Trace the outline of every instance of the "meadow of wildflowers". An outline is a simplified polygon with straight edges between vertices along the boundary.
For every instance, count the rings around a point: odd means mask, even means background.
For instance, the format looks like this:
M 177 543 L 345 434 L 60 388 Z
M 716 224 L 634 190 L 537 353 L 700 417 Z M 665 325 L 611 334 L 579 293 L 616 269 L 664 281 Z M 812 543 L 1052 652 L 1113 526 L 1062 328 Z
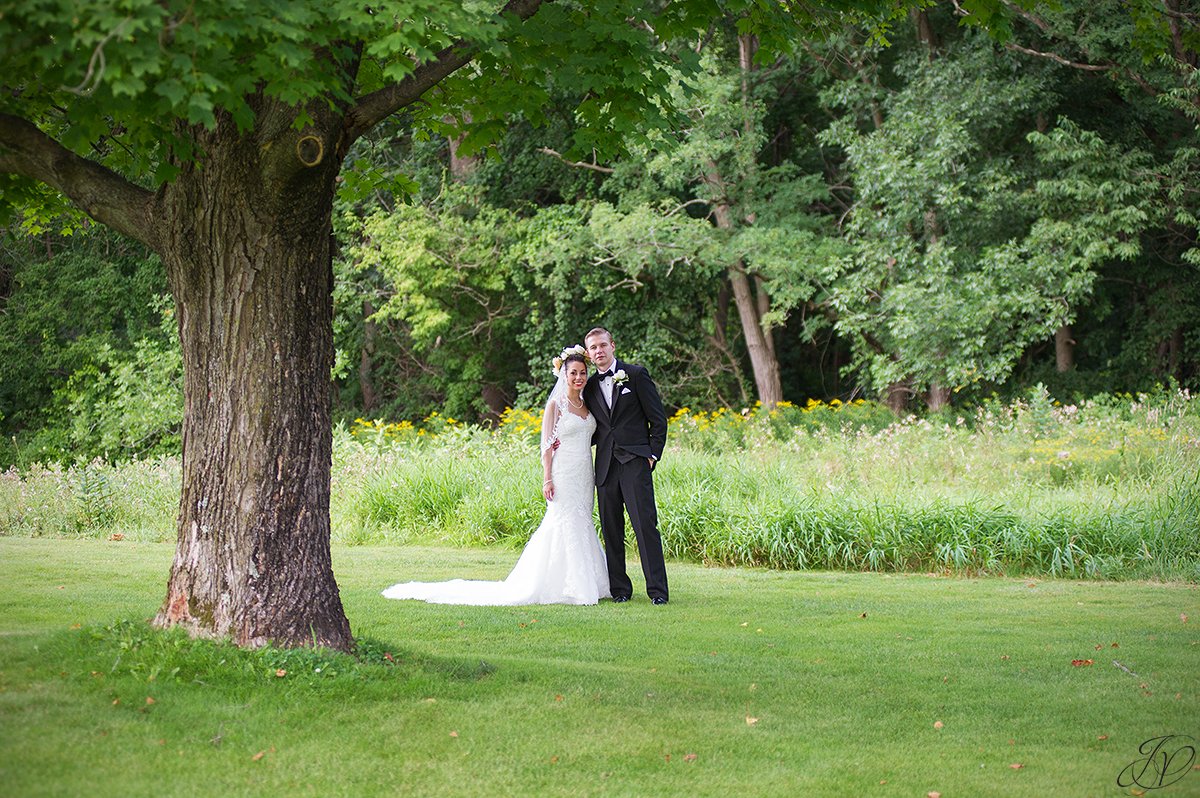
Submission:
M 1181 390 L 1134 396 L 1101 396 L 1079 404 L 1060 405 L 1039 388 L 1022 401 L 986 403 L 967 412 L 898 419 L 879 404 L 858 401 L 707 411 L 680 408 L 670 419 L 668 449 L 656 475 L 661 530 L 670 555 L 709 563 L 799 568 L 1047 575 L 1104 578 L 1200 579 L 1200 400 Z M 332 512 L 334 542 L 521 546 L 545 512 L 540 492 L 540 414 L 512 408 L 491 428 L 469 425 L 435 412 L 419 422 L 358 419 L 335 430 Z M 117 465 L 37 466 L 0 475 L 0 534 L 31 536 L 91 536 L 163 540 L 173 539 L 178 487 L 178 460 L 170 458 Z

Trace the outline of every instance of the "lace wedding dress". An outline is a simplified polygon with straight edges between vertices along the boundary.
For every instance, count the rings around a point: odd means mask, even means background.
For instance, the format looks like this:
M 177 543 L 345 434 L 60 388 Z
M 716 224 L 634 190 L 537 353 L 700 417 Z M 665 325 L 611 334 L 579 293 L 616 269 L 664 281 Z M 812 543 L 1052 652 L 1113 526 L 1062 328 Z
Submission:
M 610 595 L 605 556 L 599 543 L 593 519 L 594 483 L 591 442 L 596 423 L 593 417 L 583 418 L 567 411 L 564 402 L 552 402 L 546 413 L 553 431 L 545 440 L 559 439 L 560 445 L 553 455 L 551 470 L 555 494 L 540 525 L 528 542 L 515 566 L 505 580 L 499 582 L 457 579 L 445 582 L 412 582 L 397 584 L 382 591 L 385 597 L 395 599 L 417 599 L 432 603 L 472 605 L 593 604 Z

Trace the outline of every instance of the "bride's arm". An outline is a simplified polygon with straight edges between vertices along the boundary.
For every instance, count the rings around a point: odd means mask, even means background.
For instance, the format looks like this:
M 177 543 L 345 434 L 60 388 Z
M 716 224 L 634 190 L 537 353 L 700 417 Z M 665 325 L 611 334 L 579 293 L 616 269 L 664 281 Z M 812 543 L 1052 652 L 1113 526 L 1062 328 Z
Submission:
M 543 489 L 543 496 L 548 501 L 553 500 L 554 488 L 552 477 L 552 462 L 556 447 L 557 439 L 554 433 L 557 424 L 559 411 L 556 405 L 551 401 L 546 407 L 542 423 L 542 459 L 544 476 Z

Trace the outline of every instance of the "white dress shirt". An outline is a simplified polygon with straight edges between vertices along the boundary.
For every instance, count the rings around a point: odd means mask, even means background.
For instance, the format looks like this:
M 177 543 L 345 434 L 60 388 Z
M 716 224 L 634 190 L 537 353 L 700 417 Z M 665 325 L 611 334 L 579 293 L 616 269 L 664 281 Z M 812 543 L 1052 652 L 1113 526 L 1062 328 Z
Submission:
M 608 408 L 611 409 L 613 404 L 613 395 L 614 385 L 613 378 L 611 375 L 600 380 L 600 386 Z M 615 371 L 615 359 L 610 365 L 609 370 Z

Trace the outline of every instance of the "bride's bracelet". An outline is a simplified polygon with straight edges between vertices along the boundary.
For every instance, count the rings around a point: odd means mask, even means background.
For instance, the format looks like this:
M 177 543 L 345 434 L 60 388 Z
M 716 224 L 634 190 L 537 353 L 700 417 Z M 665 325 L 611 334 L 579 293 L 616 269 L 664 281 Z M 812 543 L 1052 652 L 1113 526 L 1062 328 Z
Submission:
M 548 479 L 544 481 L 544 485 L 548 485 L 552 484 L 553 480 L 552 479 Z

